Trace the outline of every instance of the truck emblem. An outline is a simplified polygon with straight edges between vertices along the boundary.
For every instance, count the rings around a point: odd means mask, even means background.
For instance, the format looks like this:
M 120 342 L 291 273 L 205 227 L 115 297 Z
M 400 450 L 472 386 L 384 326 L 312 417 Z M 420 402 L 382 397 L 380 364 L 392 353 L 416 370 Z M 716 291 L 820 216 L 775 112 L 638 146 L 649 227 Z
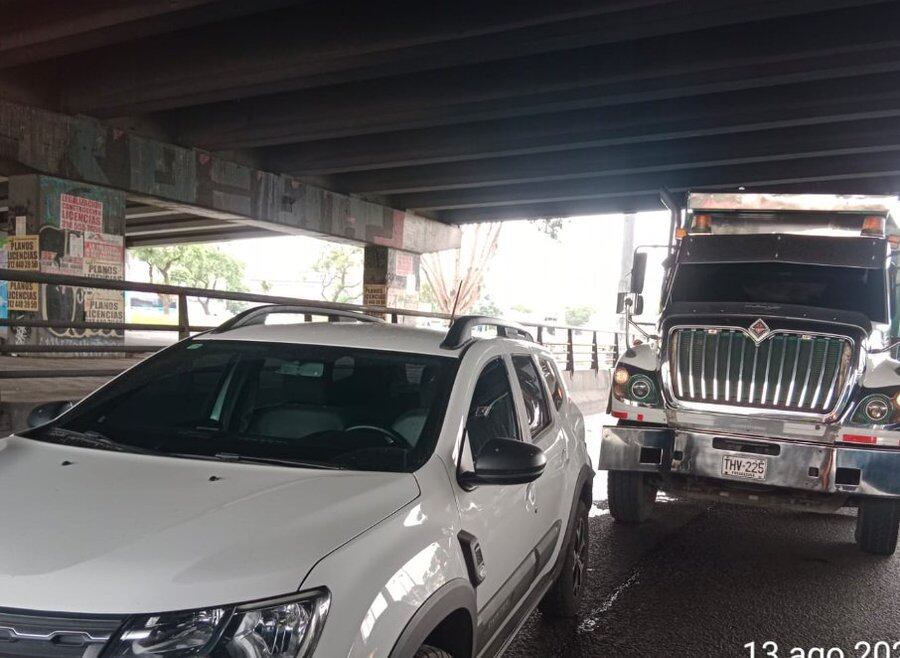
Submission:
M 771 332 L 771 330 L 767 324 L 760 318 L 750 325 L 749 330 L 751 336 L 756 343 L 760 342 L 768 336 Z

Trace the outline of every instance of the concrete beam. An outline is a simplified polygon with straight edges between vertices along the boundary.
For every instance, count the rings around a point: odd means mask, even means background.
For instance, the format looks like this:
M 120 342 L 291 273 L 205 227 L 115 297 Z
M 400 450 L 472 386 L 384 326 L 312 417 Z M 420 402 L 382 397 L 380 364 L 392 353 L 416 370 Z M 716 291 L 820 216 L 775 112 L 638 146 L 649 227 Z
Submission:
M 459 228 L 306 184 L 294 178 L 256 169 L 200 151 L 154 140 L 108 126 L 87 117 L 72 117 L 10 102 L 0 100 L 0 164 L 0 174 L 31 171 L 126 191 L 130 199 L 192 214 L 237 221 L 251 227 L 278 232 L 313 235 L 340 240 L 391 247 L 417 253 L 454 248 L 459 245 Z

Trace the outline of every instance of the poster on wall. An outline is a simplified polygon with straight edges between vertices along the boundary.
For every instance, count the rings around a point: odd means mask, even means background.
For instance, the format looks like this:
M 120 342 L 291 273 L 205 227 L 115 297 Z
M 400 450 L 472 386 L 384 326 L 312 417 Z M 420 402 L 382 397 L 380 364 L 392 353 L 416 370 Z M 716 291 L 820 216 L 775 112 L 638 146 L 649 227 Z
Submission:
M 39 262 L 38 249 L 39 239 L 37 235 L 27 235 L 25 236 L 13 236 L 8 239 L 7 256 L 8 266 L 10 269 L 27 271 L 37 271 L 39 268 Z
M 4 320 L 8 319 L 8 281 L 0 281 L 0 320 Z
M 39 285 L 35 283 L 26 283 L 11 281 L 8 284 L 8 301 L 7 306 L 9 311 L 22 311 L 35 312 L 39 310 Z
M 124 322 L 125 314 L 124 296 L 121 292 L 102 290 L 91 290 L 86 292 L 84 303 L 86 322 L 103 322 L 120 323 Z
M 60 197 L 60 228 L 75 231 L 91 231 L 99 233 L 103 232 L 103 202 L 96 200 L 63 193 Z

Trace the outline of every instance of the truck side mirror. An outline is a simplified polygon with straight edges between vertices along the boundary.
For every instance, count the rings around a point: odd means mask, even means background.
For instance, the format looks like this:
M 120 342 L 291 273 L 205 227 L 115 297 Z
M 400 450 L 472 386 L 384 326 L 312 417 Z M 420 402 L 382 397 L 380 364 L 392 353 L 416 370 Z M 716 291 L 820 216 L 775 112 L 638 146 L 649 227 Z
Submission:
M 632 311 L 632 315 L 638 316 L 642 314 L 644 309 L 644 300 L 642 295 L 638 294 L 634 296 L 634 301 Z
M 638 294 L 643 292 L 646 269 L 647 261 L 647 252 L 634 253 L 630 282 L 630 292 Z
M 624 292 L 617 293 L 616 312 L 618 314 L 624 313 L 625 309 L 625 305 L 626 299 L 629 294 L 630 293 Z

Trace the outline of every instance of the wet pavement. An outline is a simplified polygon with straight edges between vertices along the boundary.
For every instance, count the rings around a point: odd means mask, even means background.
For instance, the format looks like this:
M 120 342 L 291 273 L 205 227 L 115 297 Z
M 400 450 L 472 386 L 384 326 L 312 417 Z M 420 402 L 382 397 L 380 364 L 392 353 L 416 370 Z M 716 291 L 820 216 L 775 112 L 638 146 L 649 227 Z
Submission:
M 858 552 L 853 541 L 855 514 L 823 515 L 662 500 L 652 520 L 642 526 L 623 526 L 613 522 L 607 511 L 604 477 L 597 483 L 591 521 L 591 553 L 589 584 L 579 621 L 551 622 L 535 611 L 506 653 L 505 657 L 560 656 L 754 656 L 745 644 L 756 642 L 756 657 L 763 658 L 773 642 L 778 644 L 777 656 L 789 658 L 900 658 L 900 555 L 881 559 Z M 872 650 L 866 655 L 864 642 L 871 643 Z

